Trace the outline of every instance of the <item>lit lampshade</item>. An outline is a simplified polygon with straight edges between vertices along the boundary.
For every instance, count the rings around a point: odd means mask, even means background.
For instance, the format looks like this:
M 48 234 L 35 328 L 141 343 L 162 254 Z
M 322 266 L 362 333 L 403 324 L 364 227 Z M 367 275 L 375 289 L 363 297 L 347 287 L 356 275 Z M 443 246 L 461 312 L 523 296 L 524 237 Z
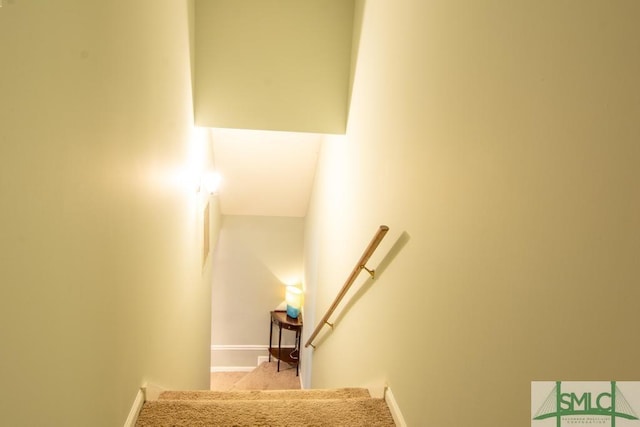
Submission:
M 302 303 L 302 291 L 298 288 L 294 286 L 287 286 L 285 296 L 287 317 L 288 316 L 292 318 L 297 318 L 299 315 Z

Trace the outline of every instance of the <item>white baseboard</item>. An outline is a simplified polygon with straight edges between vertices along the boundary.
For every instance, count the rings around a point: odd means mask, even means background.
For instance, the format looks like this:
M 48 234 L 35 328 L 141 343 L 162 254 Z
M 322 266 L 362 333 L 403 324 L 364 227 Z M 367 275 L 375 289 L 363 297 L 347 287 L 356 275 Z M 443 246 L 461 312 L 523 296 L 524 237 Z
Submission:
M 214 351 L 268 351 L 268 345 L 211 345 L 211 350 Z
M 267 361 L 269 354 L 269 345 L 211 345 L 211 372 L 245 372 L 253 370 L 257 366 L 264 361 Z M 285 345 L 281 348 L 293 348 L 293 345 Z
M 159 386 L 152 384 L 148 384 L 147 382 L 142 388 L 142 389 L 144 393 L 144 397 L 145 401 L 153 401 L 158 400 L 158 399 L 160 395 L 165 389 Z
M 211 351 L 268 351 L 269 347 L 268 345 L 211 345 Z M 292 348 L 296 345 L 290 344 L 282 344 L 280 348 Z
M 394 422 L 397 427 L 407 427 L 407 424 L 402 415 L 399 407 L 396 401 L 390 388 L 386 388 L 384 395 L 385 400 L 393 418 Z
M 136 423 L 139 413 L 145 401 L 145 394 L 143 389 L 139 389 L 137 393 L 127 418 L 124 424 L 124 427 L 134 427 Z
M 387 385 L 382 385 L 384 386 L 370 386 L 366 387 L 369 392 L 370 396 L 373 398 L 379 399 L 383 399 L 385 397 L 385 393 L 387 389 Z
M 226 372 L 252 370 L 256 365 L 257 358 L 261 356 L 268 356 L 268 345 L 211 345 L 211 364 L 212 372 Z

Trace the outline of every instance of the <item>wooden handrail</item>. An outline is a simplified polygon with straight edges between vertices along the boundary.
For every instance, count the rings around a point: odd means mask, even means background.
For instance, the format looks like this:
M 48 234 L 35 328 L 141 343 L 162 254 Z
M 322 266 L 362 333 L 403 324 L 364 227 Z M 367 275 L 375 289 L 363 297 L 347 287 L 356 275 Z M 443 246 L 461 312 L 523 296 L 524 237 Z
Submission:
M 313 332 L 305 344 L 305 347 L 311 346 L 315 348 L 312 343 L 325 324 L 333 327 L 333 325 L 328 322 L 329 319 L 348 291 L 360 272 L 364 269 L 370 274 L 372 278 L 375 276 L 375 270 L 368 269 L 365 265 L 382 240 L 390 228 L 385 225 L 381 225 L 354 268 L 340 291 L 322 319 L 318 324 Z

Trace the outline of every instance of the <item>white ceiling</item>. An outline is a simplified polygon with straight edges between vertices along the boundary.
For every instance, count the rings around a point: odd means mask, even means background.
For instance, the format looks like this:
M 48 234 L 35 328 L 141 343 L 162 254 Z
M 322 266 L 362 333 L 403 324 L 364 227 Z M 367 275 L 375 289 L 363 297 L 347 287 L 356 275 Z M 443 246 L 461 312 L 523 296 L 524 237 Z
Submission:
M 314 178 L 317 160 L 323 136 L 319 134 L 305 133 L 213 128 L 212 132 L 215 167 L 222 177 L 219 193 L 221 212 L 225 215 L 245 215 L 302 217 L 306 214 Z

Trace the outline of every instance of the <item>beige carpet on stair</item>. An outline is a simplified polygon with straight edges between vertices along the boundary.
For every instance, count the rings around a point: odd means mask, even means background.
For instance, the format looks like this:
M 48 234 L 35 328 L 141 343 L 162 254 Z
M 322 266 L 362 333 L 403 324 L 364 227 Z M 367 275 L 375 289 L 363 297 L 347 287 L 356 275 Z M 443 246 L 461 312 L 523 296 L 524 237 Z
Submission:
M 367 389 L 357 388 L 300 390 L 299 377 L 295 377 L 295 370 L 282 362 L 280 372 L 276 372 L 277 362 L 267 362 L 262 364 L 253 371 L 240 377 L 228 391 L 207 390 L 199 391 L 163 391 L 156 401 L 148 401 L 144 403 L 137 420 L 136 427 L 207 427 L 211 426 L 256 427 L 299 426 L 311 427 L 315 426 L 338 427 L 390 427 L 394 425 L 392 417 L 384 400 L 371 398 Z
M 300 377 L 296 375 L 296 370 L 282 361 L 280 365 L 280 372 L 277 372 L 277 362 L 264 362 L 251 372 L 244 376 L 233 385 L 229 390 L 272 390 L 295 389 L 300 389 Z
M 235 383 L 241 379 L 249 373 L 247 372 L 212 372 L 210 379 L 210 389 L 212 390 L 223 391 L 231 389 Z
M 141 410 L 136 427 L 176 427 L 180 426 L 201 427 L 215 426 L 226 427 L 273 427 L 277 426 L 334 427 L 391 427 L 395 424 L 383 399 L 361 398 L 353 399 L 304 399 L 282 400 L 212 400 L 208 401 L 162 400 L 146 402 Z
M 220 391 L 165 391 L 160 394 L 159 400 L 190 400 L 197 401 L 220 400 L 267 400 L 290 399 L 346 399 L 369 398 L 371 397 L 367 389 L 361 388 L 344 388 L 340 389 L 318 389 L 296 390 L 266 390 Z

